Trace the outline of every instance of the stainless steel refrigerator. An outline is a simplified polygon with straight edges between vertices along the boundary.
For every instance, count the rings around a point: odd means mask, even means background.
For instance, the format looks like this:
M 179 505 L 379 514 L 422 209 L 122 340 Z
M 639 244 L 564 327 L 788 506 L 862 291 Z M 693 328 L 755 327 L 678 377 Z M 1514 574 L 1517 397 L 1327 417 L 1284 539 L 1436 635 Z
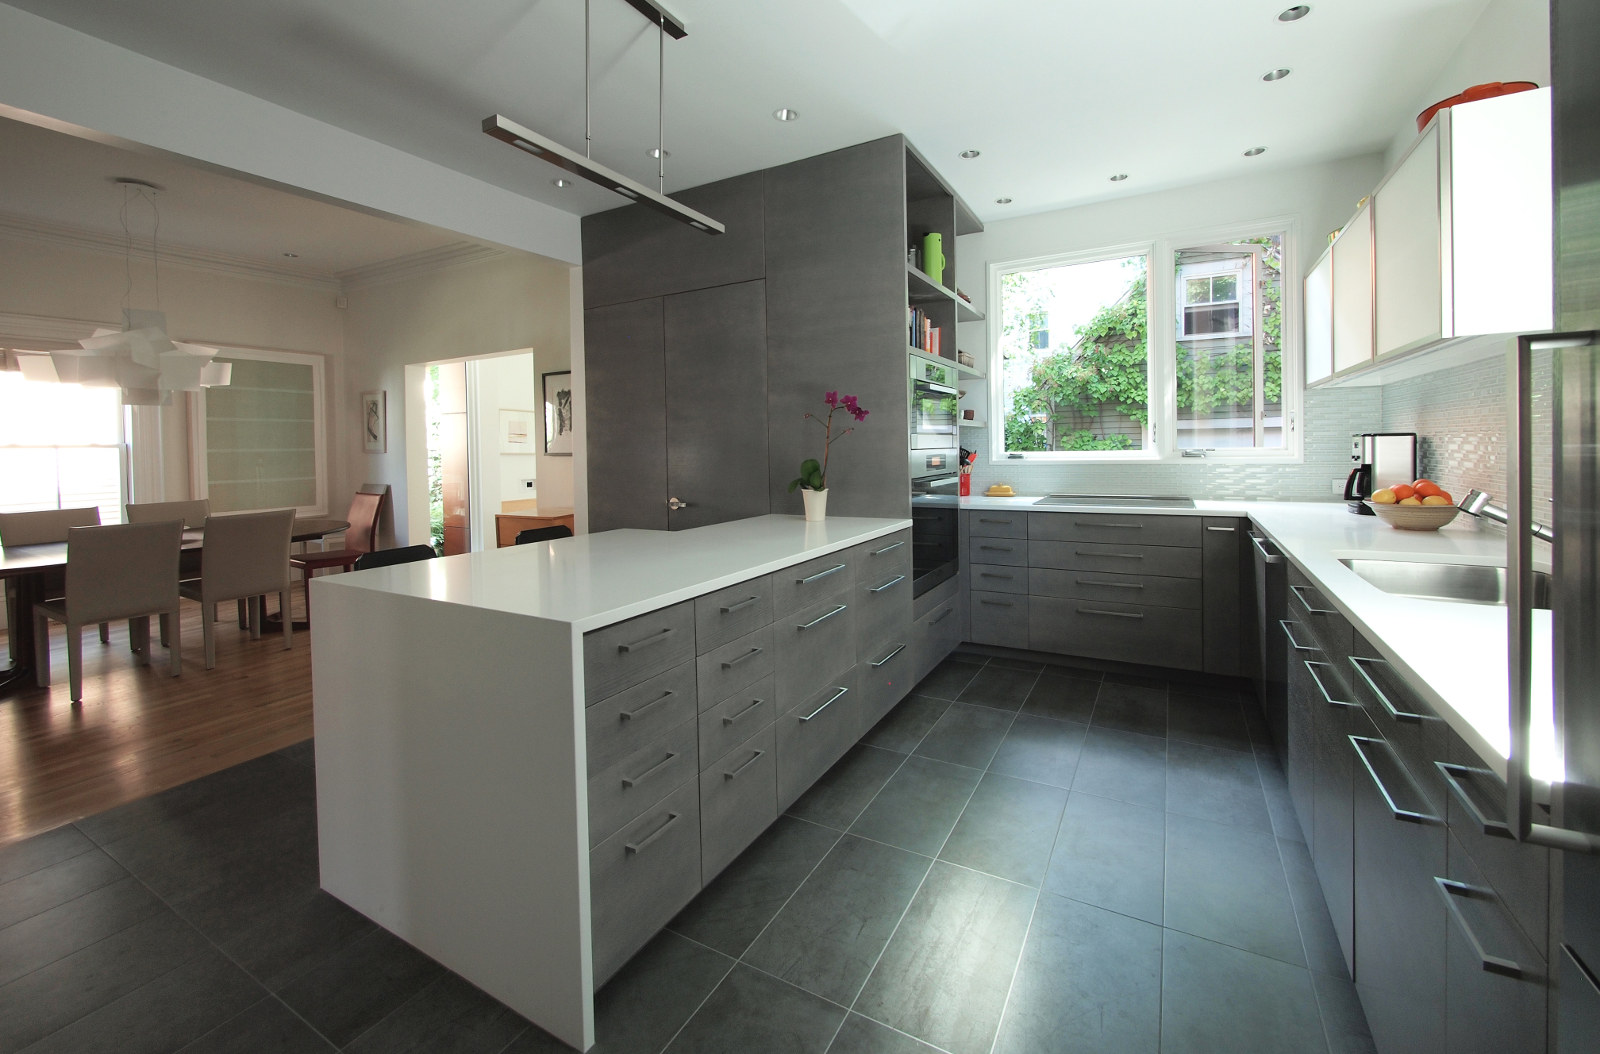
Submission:
M 1562 1054 L 1594 1051 L 1600 1043 L 1600 60 L 1600 5 L 1593 0 L 1551 0 L 1555 234 L 1555 334 L 1521 338 L 1512 364 L 1509 553 L 1513 594 L 1510 607 L 1512 756 L 1508 769 L 1509 812 L 1519 839 L 1554 848 L 1552 881 L 1555 1050 Z M 1532 521 L 1529 365 L 1532 354 L 1541 347 L 1554 355 L 1554 580 L 1552 655 L 1556 729 L 1565 763 L 1565 778 L 1552 787 L 1552 823 L 1533 824 L 1532 787 L 1526 764 L 1530 739 L 1530 690 L 1531 650 L 1530 528 Z

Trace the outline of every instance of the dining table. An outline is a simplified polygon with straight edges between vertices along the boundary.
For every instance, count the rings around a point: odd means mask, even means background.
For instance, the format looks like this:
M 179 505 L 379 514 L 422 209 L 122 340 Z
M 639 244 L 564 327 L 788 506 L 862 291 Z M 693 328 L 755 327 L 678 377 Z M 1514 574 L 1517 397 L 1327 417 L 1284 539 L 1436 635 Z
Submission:
M 33 607 L 42 598 L 42 588 L 52 574 L 59 575 L 66 567 L 68 542 L 62 541 L 22 546 L 0 547 L 0 579 L 5 589 L 10 665 L 0 669 L 0 698 L 34 687 L 35 628 Z M 291 533 L 293 543 L 314 541 L 348 530 L 349 521 L 334 517 L 295 517 Z M 193 528 L 183 532 L 180 578 L 196 577 L 200 572 L 200 561 L 203 551 L 203 529 Z M 295 628 L 304 628 L 304 623 L 296 622 Z

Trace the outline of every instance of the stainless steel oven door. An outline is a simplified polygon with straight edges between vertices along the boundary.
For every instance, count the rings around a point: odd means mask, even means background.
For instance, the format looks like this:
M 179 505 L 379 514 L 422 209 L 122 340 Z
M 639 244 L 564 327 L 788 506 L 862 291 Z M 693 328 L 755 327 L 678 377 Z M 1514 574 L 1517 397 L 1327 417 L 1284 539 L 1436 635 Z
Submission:
M 928 379 L 919 360 L 912 359 L 909 384 L 909 429 L 910 477 L 915 480 L 937 475 L 947 475 L 957 471 L 959 448 L 958 401 L 959 393 L 954 387 Z

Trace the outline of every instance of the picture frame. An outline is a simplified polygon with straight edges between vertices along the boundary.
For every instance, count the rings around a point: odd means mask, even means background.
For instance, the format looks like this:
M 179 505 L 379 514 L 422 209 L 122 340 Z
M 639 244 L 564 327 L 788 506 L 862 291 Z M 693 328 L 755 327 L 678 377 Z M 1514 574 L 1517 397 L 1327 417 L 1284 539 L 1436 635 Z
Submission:
M 368 453 L 387 453 L 387 435 L 386 390 L 381 390 L 361 392 L 361 428 L 363 439 L 363 450 Z
M 544 453 L 551 456 L 571 456 L 573 448 L 574 420 L 575 409 L 572 394 L 571 371 L 541 373 L 541 382 L 544 406 Z
M 533 455 L 536 451 L 536 434 L 537 420 L 535 412 L 531 410 L 502 408 L 499 412 L 499 448 L 501 453 Z

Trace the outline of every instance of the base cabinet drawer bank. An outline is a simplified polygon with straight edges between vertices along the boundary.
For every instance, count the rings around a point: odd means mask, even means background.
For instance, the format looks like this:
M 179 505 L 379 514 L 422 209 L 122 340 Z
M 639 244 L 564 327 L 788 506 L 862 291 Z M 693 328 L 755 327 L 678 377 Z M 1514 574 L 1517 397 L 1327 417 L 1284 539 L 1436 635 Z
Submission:
M 909 691 L 923 663 L 936 662 L 956 643 L 953 600 L 913 617 L 908 520 L 843 518 L 808 525 L 798 517 L 767 516 L 675 533 L 625 530 L 390 568 L 313 581 L 319 619 L 313 631 L 313 694 L 317 749 L 319 842 L 322 887 L 579 1050 L 594 1042 L 593 993 Z
M 1247 565 L 1247 521 L 1228 517 L 1068 512 L 996 512 L 973 510 L 966 514 L 971 642 L 981 644 L 1238 676 L 1247 671 L 1238 631 Z

